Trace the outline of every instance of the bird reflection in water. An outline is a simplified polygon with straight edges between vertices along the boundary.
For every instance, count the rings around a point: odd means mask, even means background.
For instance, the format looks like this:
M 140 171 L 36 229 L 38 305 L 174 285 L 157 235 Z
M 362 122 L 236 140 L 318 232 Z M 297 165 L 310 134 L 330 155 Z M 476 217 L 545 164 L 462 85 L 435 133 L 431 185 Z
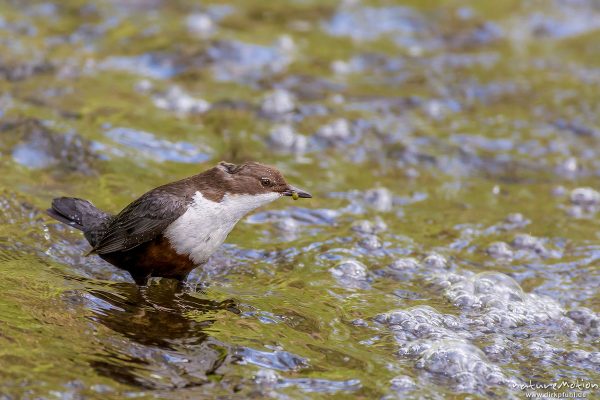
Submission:
M 213 324 L 217 313 L 222 312 L 241 313 L 233 300 L 217 301 L 202 299 L 182 290 L 176 282 L 165 279 L 160 279 L 143 288 L 127 283 L 110 284 L 105 290 L 91 289 L 87 297 L 93 302 L 91 319 L 120 334 L 98 335 L 103 347 L 92 357 L 91 364 L 101 374 L 126 384 L 151 389 L 167 389 L 200 385 L 207 383 L 210 375 L 219 374 L 219 370 L 233 361 L 233 352 L 229 346 L 209 336 L 205 330 Z

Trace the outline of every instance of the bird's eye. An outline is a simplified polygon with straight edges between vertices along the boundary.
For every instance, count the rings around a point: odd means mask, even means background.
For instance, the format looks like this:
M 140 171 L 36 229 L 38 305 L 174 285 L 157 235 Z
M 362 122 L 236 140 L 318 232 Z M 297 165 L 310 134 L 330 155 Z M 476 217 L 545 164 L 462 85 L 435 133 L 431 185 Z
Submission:
M 266 187 L 271 186 L 271 180 L 268 178 L 263 177 L 262 179 L 261 177 L 261 181 L 260 179 L 262 185 Z

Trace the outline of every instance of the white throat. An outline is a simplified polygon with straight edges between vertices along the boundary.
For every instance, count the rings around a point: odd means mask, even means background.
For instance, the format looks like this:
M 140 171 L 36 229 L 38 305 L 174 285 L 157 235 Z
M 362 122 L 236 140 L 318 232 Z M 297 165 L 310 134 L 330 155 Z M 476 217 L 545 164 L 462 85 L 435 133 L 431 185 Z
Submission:
M 210 257 L 225 240 L 237 222 L 248 213 L 257 208 L 273 201 L 282 196 L 277 193 L 270 193 L 254 195 L 245 194 L 241 195 L 234 195 L 226 194 L 219 203 L 206 199 L 201 192 L 197 191 L 189 208 L 185 213 L 167 227 L 164 234 L 176 251 L 180 254 L 189 255 L 191 260 L 196 264 L 203 264 Z

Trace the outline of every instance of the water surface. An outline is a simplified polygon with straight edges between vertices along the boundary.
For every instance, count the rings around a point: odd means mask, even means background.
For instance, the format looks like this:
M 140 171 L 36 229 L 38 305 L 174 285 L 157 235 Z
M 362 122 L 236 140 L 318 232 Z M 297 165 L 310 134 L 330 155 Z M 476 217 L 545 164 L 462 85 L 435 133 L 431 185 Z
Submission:
M 474 2 L 444 1 L 160 1 L 2 1 L 0 5 L 0 391 L 3 399 L 66 398 L 366 398 L 522 398 L 522 384 L 575 381 L 600 384 L 600 248 L 598 224 L 600 159 L 600 6 L 592 0 Z M 186 292 L 177 292 L 172 282 L 162 279 L 139 291 L 127 274 L 94 257 L 83 257 L 89 247 L 80 234 L 44 215 L 51 198 L 66 195 L 89 199 L 102 209 L 115 212 L 152 187 L 203 171 L 221 160 L 240 162 L 253 159 L 280 167 L 289 181 L 314 193 L 308 201 L 281 200 L 252 214 L 239 224 L 209 264 L 192 272 Z

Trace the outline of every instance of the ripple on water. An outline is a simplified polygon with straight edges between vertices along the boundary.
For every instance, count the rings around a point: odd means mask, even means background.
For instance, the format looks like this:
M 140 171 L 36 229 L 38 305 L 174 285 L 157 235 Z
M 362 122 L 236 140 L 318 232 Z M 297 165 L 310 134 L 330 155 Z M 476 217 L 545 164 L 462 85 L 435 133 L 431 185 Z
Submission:
M 266 46 L 238 41 L 220 41 L 208 49 L 207 54 L 213 65 L 213 75 L 216 80 L 225 81 L 245 82 L 258 80 L 264 76 L 284 71 L 292 60 L 292 55 L 287 51 L 286 47 L 276 43 L 271 46 Z
M 499 367 L 489 361 L 481 350 L 468 342 L 450 339 L 443 339 L 434 343 L 429 349 L 425 350 L 416 363 L 416 367 L 449 381 L 460 391 L 484 393 L 487 387 L 507 384 L 508 381 Z
M 368 269 L 364 264 L 356 260 L 350 259 L 340 262 L 329 270 L 332 275 L 338 282 L 342 286 L 346 288 L 365 289 L 369 289 L 368 278 Z
M 277 89 L 270 93 L 267 93 L 264 97 L 261 104 L 261 110 L 265 115 L 270 116 L 289 113 L 295 110 L 295 100 L 293 94 L 286 90 L 281 89 Z
M 105 136 L 127 148 L 134 149 L 136 153 L 158 162 L 171 161 L 183 163 L 200 163 L 209 160 L 210 156 L 191 143 L 187 142 L 171 142 L 167 140 L 158 138 L 152 133 L 134 129 L 121 127 L 116 127 L 105 132 Z M 123 155 L 122 152 L 116 149 L 112 149 L 101 143 L 95 143 L 99 150 L 108 150 L 117 155 Z
M 63 172 L 77 172 L 89 175 L 96 173 L 94 166 L 99 157 L 94 151 L 92 143 L 74 132 L 60 134 L 49 128 L 47 123 L 33 119 L 25 119 L 12 122 L 6 122 L 0 126 L 0 132 L 11 133 L 10 141 L 18 140 L 18 144 L 12 148 L 12 157 L 15 162 L 32 169 L 43 169 L 52 167 Z M 0 150 L 4 146 L 0 142 Z
M 211 106 L 206 100 L 194 97 L 190 95 L 178 86 L 171 86 L 167 91 L 157 94 L 153 97 L 153 101 L 156 107 L 174 112 L 180 116 L 184 116 L 190 114 L 201 114 L 209 110 Z
M 332 393 L 342 391 L 354 391 L 361 388 L 361 383 L 359 379 L 342 380 L 344 381 L 337 380 L 306 378 L 283 378 L 273 370 L 260 370 L 255 376 L 255 381 L 263 387 L 280 388 L 295 386 L 306 392 L 311 392 Z
M 262 351 L 246 347 L 241 347 L 236 351 L 236 355 L 241 358 L 241 363 L 246 363 L 256 365 L 261 367 L 283 371 L 291 371 L 301 369 L 308 366 L 308 361 L 302 357 L 282 350 L 277 350 L 272 352 L 266 351 Z
M 417 11 L 408 7 L 380 7 L 342 6 L 336 13 L 324 26 L 326 31 L 330 34 L 336 36 L 348 36 L 355 40 L 367 41 L 376 39 L 386 34 L 411 35 L 423 31 L 426 27 L 425 21 Z
M 299 155 L 306 153 L 308 146 L 308 138 L 305 136 L 296 132 L 291 124 L 280 124 L 273 127 L 270 131 L 268 142 L 271 146 L 271 147 L 277 151 Z
M 170 56 L 162 54 L 144 54 L 136 56 L 113 56 L 109 57 L 100 63 L 99 68 L 104 69 L 124 71 L 150 78 L 159 79 L 170 79 L 181 73 L 185 70 L 184 66 L 179 64 Z

